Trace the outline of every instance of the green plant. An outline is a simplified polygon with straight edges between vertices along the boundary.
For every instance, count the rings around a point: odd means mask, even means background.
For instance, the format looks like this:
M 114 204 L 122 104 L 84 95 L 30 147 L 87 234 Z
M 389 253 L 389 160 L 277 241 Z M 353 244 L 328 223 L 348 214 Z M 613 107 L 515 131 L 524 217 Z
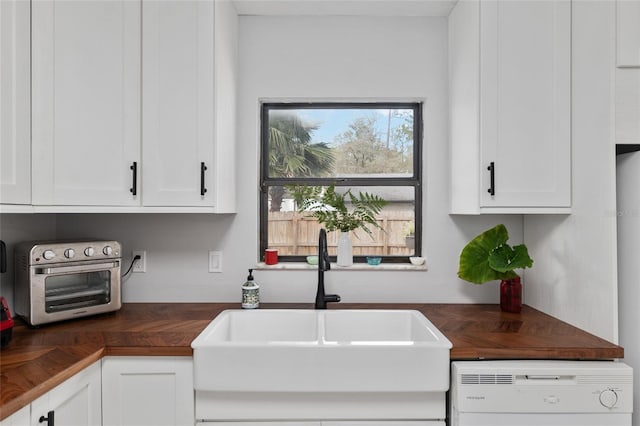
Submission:
M 350 189 L 341 194 L 335 191 L 335 185 L 331 185 L 323 191 L 323 187 L 294 186 L 290 188 L 296 203 L 301 211 L 309 212 L 308 217 L 314 217 L 326 227 L 327 231 L 338 231 L 347 232 L 361 228 L 372 237 L 372 233 L 367 224 L 385 231 L 376 221 L 376 216 L 388 202 L 382 198 L 372 194 L 359 192 L 357 196 L 352 193 Z M 350 212 L 347 206 L 347 196 L 353 208 Z
M 407 226 L 405 236 L 414 236 L 415 234 L 415 226 L 413 221 L 410 221 Z
M 507 244 L 509 236 L 505 226 L 501 224 L 488 230 L 477 236 L 464 247 L 461 253 L 458 275 L 461 279 L 477 284 L 482 284 L 489 281 L 498 280 L 506 280 L 519 277 L 513 270 L 518 269 L 532 267 L 533 261 L 529 256 L 527 247 L 523 244 L 512 247 Z

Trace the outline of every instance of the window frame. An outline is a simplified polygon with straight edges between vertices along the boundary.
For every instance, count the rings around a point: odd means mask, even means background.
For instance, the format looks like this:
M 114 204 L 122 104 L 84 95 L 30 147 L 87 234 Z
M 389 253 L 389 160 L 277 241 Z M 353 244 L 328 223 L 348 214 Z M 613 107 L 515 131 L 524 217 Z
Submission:
M 366 187 L 394 186 L 413 187 L 414 191 L 414 223 L 415 241 L 414 256 L 422 256 L 422 183 L 423 121 L 423 102 L 414 101 L 402 102 L 283 102 L 269 101 L 260 103 L 260 171 L 259 194 L 259 246 L 258 259 L 264 262 L 264 254 L 268 246 L 268 187 L 273 186 L 282 186 L 292 184 L 303 184 L 311 186 L 329 186 L 333 184 L 337 187 L 349 187 L 353 186 Z M 298 109 L 412 109 L 414 114 L 413 131 L 414 136 L 413 151 L 413 175 L 409 177 L 338 178 L 298 177 L 293 178 L 273 177 L 268 177 L 269 163 L 268 147 L 269 133 L 269 110 L 296 110 Z M 279 255 L 279 262 L 305 262 L 307 257 L 303 255 Z M 409 256 L 382 256 L 384 263 L 409 263 Z M 366 256 L 353 255 L 354 263 L 366 263 Z M 336 256 L 330 256 L 331 263 L 336 261 Z

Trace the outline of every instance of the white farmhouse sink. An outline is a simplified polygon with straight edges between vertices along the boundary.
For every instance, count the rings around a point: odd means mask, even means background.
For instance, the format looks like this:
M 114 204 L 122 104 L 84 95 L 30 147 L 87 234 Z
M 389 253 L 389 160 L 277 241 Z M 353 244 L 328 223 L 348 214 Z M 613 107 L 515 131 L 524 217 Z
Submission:
M 445 392 L 449 387 L 449 351 L 452 345 L 440 331 L 418 311 L 402 310 L 227 310 L 217 316 L 193 342 L 195 390 L 210 392 L 236 392 L 317 393 L 336 392 L 399 393 Z

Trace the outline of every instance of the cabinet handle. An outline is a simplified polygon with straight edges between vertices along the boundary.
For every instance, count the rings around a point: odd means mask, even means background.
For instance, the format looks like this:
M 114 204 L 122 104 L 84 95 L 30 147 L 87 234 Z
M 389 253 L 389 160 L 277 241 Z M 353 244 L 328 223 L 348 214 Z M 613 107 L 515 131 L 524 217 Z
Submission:
M 493 196 L 495 195 L 495 166 L 494 162 L 490 162 L 490 164 L 487 168 L 490 172 L 490 188 L 487 190 L 490 195 Z
M 129 167 L 132 171 L 132 186 L 130 189 L 130 191 L 134 197 L 137 195 L 137 162 L 133 162 L 133 164 Z
M 201 162 L 200 170 L 201 196 L 204 196 L 207 191 L 205 187 L 205 173 L 207 169 L 207 168 L 204 162 Z
M 43 416 L 42 415 L 39 419 L 39 423 L 47 422 L 47 425 L 50 426 L 54 426 L 54 411 L 52 410 L 47 413 L 47 417 Z

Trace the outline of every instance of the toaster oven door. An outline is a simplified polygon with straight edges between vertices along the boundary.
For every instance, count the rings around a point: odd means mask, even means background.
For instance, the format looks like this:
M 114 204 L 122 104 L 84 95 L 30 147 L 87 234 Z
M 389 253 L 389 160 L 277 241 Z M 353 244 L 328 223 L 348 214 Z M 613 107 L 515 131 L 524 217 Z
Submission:
M 60 266 L 53 265 L 32 268 L 31 307 L 31 324 L 33 325 L 111 311 L 119 309 L 121 305 L 120 286 L 120 260 L 111 260 L 107 262 L 84 262 L 74 265 L 65 264 Z

